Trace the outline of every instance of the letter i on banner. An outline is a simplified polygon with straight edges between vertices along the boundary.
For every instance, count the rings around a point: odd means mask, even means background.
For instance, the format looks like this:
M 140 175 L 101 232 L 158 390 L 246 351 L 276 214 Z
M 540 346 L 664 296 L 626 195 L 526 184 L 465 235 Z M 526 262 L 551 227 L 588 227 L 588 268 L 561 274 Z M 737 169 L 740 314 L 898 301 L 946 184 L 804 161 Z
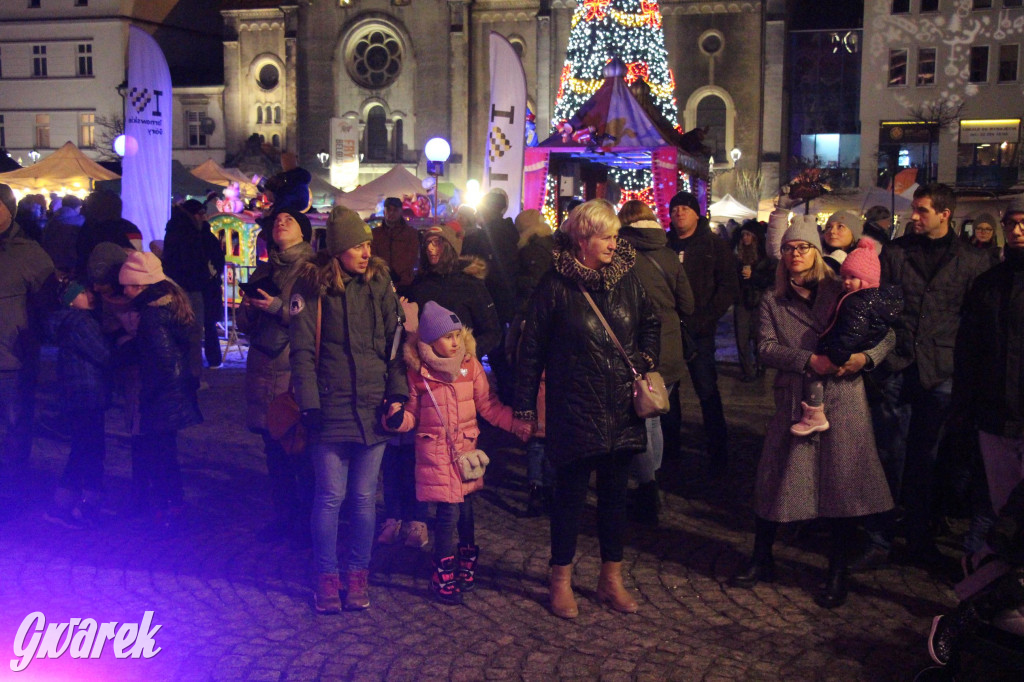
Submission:
M 488 132 L 484 163 L 484 191 L 499 188 L 504 190 L 509 198 L 508 217 L 514 218 L 520 212 L 522 200 L 527 99 L 525 74 L 521 61 L 511 44 L 500 33 L 490 32 L 490 64 L 491 100 L 489 109 Z

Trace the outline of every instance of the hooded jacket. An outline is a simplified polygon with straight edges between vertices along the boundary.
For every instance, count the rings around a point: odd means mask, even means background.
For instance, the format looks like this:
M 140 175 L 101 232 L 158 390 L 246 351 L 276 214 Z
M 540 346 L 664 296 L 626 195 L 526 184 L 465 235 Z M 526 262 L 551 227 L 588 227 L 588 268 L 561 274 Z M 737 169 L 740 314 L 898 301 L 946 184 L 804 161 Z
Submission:
M 321 253 L 302 265 L 289 304 L 290 363 L 296 400 L 301 410 L 320 409 L 322 417 L 321 441 L 334 443 L 347 442 L 370 446 L 389 439 L 376 418 L 385 398 L 403 403 L 409 394 L 401 348 L 393 346 L 396 333 L 401 333 L 402 313 L 386 264 L 378 257 L 371 258 L 366 273 L 353 277 L 344 272 L 337 258 Z M 319 366 L 315 366 L 315 341 L 318 300 L 322 302 L 321 338 Z
M 694 337 L 714 336 L 717 322 L 738 299 L 739 287 L 736 259 L 726 242 L 712 232 L 706 219 L 701 218 L 695 232 L 684 240 L 671 231 L 668 237 L 668 246 L 680 256 L 696 301 L 694 313 L 685 317 L 684 321 Z
M 166 232 L 162 257 L 164 273 L 186 291 L 201 292 L 211 278 L 208 254 L 204 242 L 202 226 L 197 224 L 190 214 L 178 205 L 172 208 L 171 217 L 166 226 Z
M 52 261 L 38 243 L 25 236 L 18 224 L 12 220 L 11 225 L 0 236 L 0 371 L 11 371 L 18 370 L 35 355 L 39 344 L 32 323 L 32 316 L 42 308 L 41 292 L 55 270 Z
M 634 269 L 638 254 L 626 240 L 619 238 L 611 263 L 598 271 L 585 268 L 570 252 L 556 249 L 553 268 L 538 285 L 529 308 L 521 341 L 514 408 L 525 419 L 534 421 L 538 388 L 542 374 L 546 369 L 546 453 L 556 467 L 588 456 L 640 452 L 646 448 L 646 425 L 632 407 L 632 373 L 577 285 L 581 284 L 588 290 L 640 374 L 658 366 L 660 326 L 655 309 Z
M 407 291 L 409 300 L 418 304 L 421 311 L 428 301 L 433 301 L 456 314 L 463 324 L 471 328 L 475 337 L 477 357 L 481 357 L 493 351 L 502 341 L 502 331 L 494 303 L 486 286 L 487 264 L 476 256 L 463 256 L 458 261 L 454 271 L 446 275 L 424 269 L 420 271 Z
M 847 362 L 852 354 L 867 351 L 881 344 L 903 308 L 902 298 L 896 288 L 888 286 L 881 286 L 862 289 L 845 294 L 839 301 L 831 323 L 819 345 L 819 352 L 827 355 L 833 364 L 840 367 Z
M 454 456 L 476 449 L 480 430 L 477 420 L 477 413 L 494 426 L 510 432 L 513 418 L 511 408 L 503 404 L 491 390 L 484 370 L 476 355 L 475 341 L 470 330 L 463 328 L 461 335 L 461 347 L 464 353 L 459 371 L 453 376 L 431 369 L 423 360 L 418 349 L 418 334 L 410 334 L 404 346 L 404 351 L 410 394 L 400 432 L 407 432 L 415 428 L 415 475 L 417 500 L 424 502 L 461 503 L 464 496 L 483 488 L 483 478 L 464 483 L 454 463 Z M 449 446 L 446 430 L 454 437 L 454 454 Z M 438 403 L 435 407 L 431 394 Z

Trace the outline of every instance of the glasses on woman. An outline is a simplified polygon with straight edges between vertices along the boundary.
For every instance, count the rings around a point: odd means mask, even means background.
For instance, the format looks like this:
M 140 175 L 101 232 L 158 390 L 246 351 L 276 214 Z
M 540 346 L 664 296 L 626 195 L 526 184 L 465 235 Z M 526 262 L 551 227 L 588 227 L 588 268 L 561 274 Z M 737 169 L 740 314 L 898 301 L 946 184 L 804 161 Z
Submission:
M 813 248 L 811 244 L 805 243 L 797 245 L 782 245 L 780 249 L 781 253 L 785 255 L 789 255 L 795 252 L 801 255 L 805 254 Z

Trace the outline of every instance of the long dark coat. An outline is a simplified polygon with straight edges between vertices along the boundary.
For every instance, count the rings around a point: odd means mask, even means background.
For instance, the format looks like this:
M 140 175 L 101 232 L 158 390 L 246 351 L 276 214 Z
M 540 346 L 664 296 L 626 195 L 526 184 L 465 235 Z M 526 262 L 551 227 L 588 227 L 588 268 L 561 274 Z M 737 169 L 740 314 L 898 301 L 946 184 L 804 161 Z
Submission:
M 790 434 L 790 426 L 801 417 L 805 368 L 818 343 L 819 336 L 826 328 L 843 288 L 838 282 L 830 279 L 820 282 L 815 302 L 810 306 L 794 294 L 765 296 L 759 309 L 759 352 L 762 363 L 778 370 L 774 385 L 776 411 L 767 429 L 755 479 L 754 510 L 759 517 L 775 522 L 788 522 L 823 517 L 854 517 L 890 510 L 894 504 L 877 454 L 870 415 L 861 374 L 824 380 L 824 408 L 832 428 L 811 437 L 797 437 Z M 877 367 L 894 345 L 894 335 L 890 333 L 880 345 L 865 353 Z

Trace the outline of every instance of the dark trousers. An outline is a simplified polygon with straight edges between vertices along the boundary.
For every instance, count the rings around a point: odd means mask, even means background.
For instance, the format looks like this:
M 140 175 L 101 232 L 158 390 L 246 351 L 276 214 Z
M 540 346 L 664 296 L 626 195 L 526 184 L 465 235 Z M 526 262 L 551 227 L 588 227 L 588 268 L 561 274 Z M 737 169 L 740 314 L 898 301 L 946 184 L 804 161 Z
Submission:
M 196 318 L 189 330 L 189 342 L 188 361 L 190 374 L 195 378 L 197 382 L 201 380 L 203 363 L 203 342 L 205 313 L 204 298 L 202 291 L 187 291 L 187 296 Z
M 2 441 L 2 456 L 10 462 L 26 463 L 31 453 L 33 420 L 34 416 L 36 372 L 34 368 L 26 367 L 20 370 L 10 371 L 0 371 L 0 418 L 7 430 Z
M 742 372 L 745 377 L 754 376 L 757 371 L 757 353 L 755 339 L 756 309 L 750 309 L 738 303 L 733 306 L 735 339 Z
M 179 507 L 183 505 L 183 484 L 178 460 L 177 439 L 177 431 L 169 431 L 146 434 L 133 437 L 131 447 L 133 496 L 138 507 L 152 506 L 158 509 L 165 509 L 169 507 Z
M 211 367 L 219 366 L 222 362 L 222 353 L 217 323 L 223 319 L 224 304 L 220 279 L 215 279 L 208 283 L 202 292 L 203 304 L 203 317 L 204 351 L 207 365 Z
M 67 463 L 59 482 L 61 487 L 76 491 L 88 490 L 97 491 L 102 490 L 103 464 L 105 457 L 105 433 L 104 410 L 100 408 L 72 409 L 67 412 L 67 423 L 71 441 L 71 446 Z
M 405 521 L 426 522 L 428 515 L 427 503 L 417 501 L 415 486 L 415 449 L 413 444 L 395 444 L 390 441 L 383 455 L 382 470 L 382 478 L 385 513 L 385 517 Z M 394 441 L 401 440 L 397 437 Z
M 459 545 L 475 545 L 475 534 L 473 508 L 474 494 L 466 495 L 463 503 L 437 503 L 433 554 L 433 558 L 438 562 L 442 559 L 455 555 L 456 546 L 454 540 L 454 536 L 457 530 Z
M 556 469 L 550 528 L 551 538 L 551 557 L 550 564 L 562 566 L 571 564 L 575 556 L 581 516 L 585 504 L 591 473 L 596 471 L 598 536 L 602 561 L 621 561 L 623 557 L 623 541 L 627 522 L 626 509 L 626 492 L 631 461 L 636 453 L 610 453 L 575 460 Z
M 908 546 L 912 552 L 934 544 L 935 477 L 938 448 L 950 407 L 952 381 L 948 380 L 933 388 L 927 389 L 921 386 L 916 364 L 876 381 L 881 398 L 873 408 L 873 417 L 878 453 L 894 499 L 902 502 L 905 512 L 905 526 Z M 895 515 L 890 512 L 869 517 L 864 522 L 872 543 L 884 549 L 890 549 L 895 532 Z
M 830 518 L 826 519 L 830 532 L 830 540 L 828 550 L 829 567 L 833 570 L 844 570 L 848 563 L 848 550 L 855 536 L 858 518 Z M 772 549 L 780 523 L 767 520 L 755 515 L 755 538 L 753 559 L 755 563 L 764 563 L 772 560 Z
M 696 357 L 687 364 L 694 390 L 700 402 L 706 438 L 708 443 L 707 448 L 709 460 L 708 465 L 711 470 L 724 470 L 727 465 L 728 455 L 728 441 L 725 417 L 717 382 L 717 370 L 715 362 L 715 336 L 694 337 L 697 353 Z
M 314 486 L 314 475 L 311 462 L 306 455 L 289 455 L 277 440 L 272 439 L 264 430 L 261 434 L 263 440 L 271 491 L 271 497 L 276 520 L 293 524 L 305 523 L 311 514 Z

